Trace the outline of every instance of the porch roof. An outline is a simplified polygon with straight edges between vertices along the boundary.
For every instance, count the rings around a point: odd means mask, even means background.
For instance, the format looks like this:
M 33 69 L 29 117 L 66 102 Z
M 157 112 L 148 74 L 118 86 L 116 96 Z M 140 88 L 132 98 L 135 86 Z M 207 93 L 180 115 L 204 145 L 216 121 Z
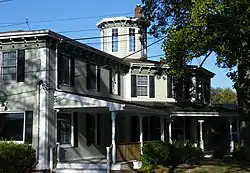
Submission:
M 56 96 L 56 102 L 54 108 L 57 109 L 64 108 L 62 109 L 71 108 L 69 109 L 78 108 L 92 108 L 96 107 L 107 108 L 111 111 L 124 111 L 131 112 L 139 114 L 144 114 L 165 115 L 169 115 L 169 111 L 168 109 L 160 110 L 156 107 L 144 105 L 139 103 L 120 100 L 112 98 L 90 95 L 86 94 L 82 94 L 57 90 L 55 94 Z

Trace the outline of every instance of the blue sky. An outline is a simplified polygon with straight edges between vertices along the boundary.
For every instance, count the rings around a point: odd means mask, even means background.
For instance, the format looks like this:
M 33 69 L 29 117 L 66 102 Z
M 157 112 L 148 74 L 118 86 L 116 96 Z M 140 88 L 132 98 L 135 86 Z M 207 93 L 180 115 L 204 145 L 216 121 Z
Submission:
M 100 34 L 95 24 L 104 17 L 121 16 L 132 16 L 136 4 L 140 4 L 141 0 L 127 0 L 123 1 L 117 0 L 93 0 L 89 1 L 85 0 L 45 0 L 14 0 L 10 2 L 0 3 L 0 31 L 17 30 L 28 30 L 28 25 L 24 23 L 27 18 L 30 29 L 50 29 L 57 32 L 77 30 L 86 30 L 79 32 L 73 32 L 61 33 L 67 36 L 74 38 L 85 37 L 99 36 Z M 204 67 L 212 71 L 216 74 L 212 81 L 212 87 L 232 87 L 232 83 L 226 76 L 226 70 L 220 69 L 215 66 L 215 58 L 213 55 L 205 62 Z M 161 49 L 161 43 L 152 46 L 148 50 L 149 57 L 164 53 Z M 99 48 L 100 39 L 95 40 L 89 40 L 84 42 L 94 47 Z M 156 40 L 149 36 L 148 44 Z M 199 61 L 194 60 L 193 62 L 197 64 Z M 6 26 L 6 25 L 18 24 L 13 26 Z M 57 20 L 62 19 L 61 22 Z M 71 20 L 64 20 L 66 19 L 73 19 Z M 153 59 L 159 59 L 157 57 Z

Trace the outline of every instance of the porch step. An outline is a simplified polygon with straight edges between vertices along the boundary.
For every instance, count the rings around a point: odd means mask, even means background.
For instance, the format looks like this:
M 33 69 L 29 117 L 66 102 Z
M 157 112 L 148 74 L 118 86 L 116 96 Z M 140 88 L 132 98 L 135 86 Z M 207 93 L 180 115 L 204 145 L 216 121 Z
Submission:
M 58 163 L 55 170 L 54 168 L 54 172 L 57 173 L 89 173 L 103 173 L 107 172 L 107 164 L 105 163 Z

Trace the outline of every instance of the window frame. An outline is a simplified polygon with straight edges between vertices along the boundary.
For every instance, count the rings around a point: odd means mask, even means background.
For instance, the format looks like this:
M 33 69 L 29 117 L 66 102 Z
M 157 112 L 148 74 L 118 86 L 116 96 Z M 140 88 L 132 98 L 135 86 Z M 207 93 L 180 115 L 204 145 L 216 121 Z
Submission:
M 4 51 L 0 53 L 2 54 L 0 54 L 2 62 L 1 63 L 1 74 L 0 72 L 1 76 L 1 81 L 4 83 L 10 83 L 17 82 L 17 75 L 18 71 L 17 73 L 18 63 L 18 51 L 16 50 L 12 50 L 14 51 Z M 15 66 L 16 70 L 15 80 L 4 80 L 3 68 L 4 68 L 3 62 L 4 58 L 3 58 L 5 53 L 13 53 L 11 52 L 15 53 L 16 58 L 15 62 Z M 5 69 L 6 67 L 9 68 L 14 66 L 6 66 Z
M 59 143 L 60 147 L 63 148 L 70 148 L 74 147 L 74 128 L 75 124 L 74 123 L 74 119 L 73 112 L 58 112 L 56 115 L 56 134 L 55 139 L 56 137 L 56 142 Z M 70 131 L 71 129 L 70 136 L 71 134 L 70 139 L 70 144 L 62 144 L 59 142 L 58 141 L 57 134 L 58 136 L 58 114 L 66 114 L 70 115 L 71 122 L 71 126 Z
M 68 61 L 69 67 L 69 82 L 68 80 L 69 83 L 68 84 L 64 83 L 62 82 L 64 81 L 60 81 L 60 85 L 63 86 L 71 86 L 72 85 L 71 81 L 72 81 L 71 77 L 72 79 L 72 75 L 71 72 L 72 74 L 71 67 L 71 62 L 72 56 L 69 55 L 65 53 L 60 53 L 61 57 L 65 56 L 68 57 L 69 63 Z M 57 73 L 59 73 L 59 68 L 61 67 L 58 67 Z M 62 77 L 63 79 L 63 76 Z
M 128 28 L 128 52 L 135 52 L 136 48 L 136 33 L 135 35 L 136 31 L 136 28 L 130 28 L 132 27 Z M 134 50 L 131 50 L 130 47 L 130 40 L 131 42 L 130 37 L 131 39 L 130 35 L 131 37 L 130 30 L 134 30 L 134 32 L 132 36 L 134 36 L 134 42 L 133 40 L 134 45 L 134 47 L 133 45 Z
M 119 52 L 119 29 L 117 28 L 112 28 L 111 31 L 111 52 Z M 114 43 L 117 43 L 117 47 L 114 47 Z M 117 40 L 114 40 L 114 38 L 117 38 Z M 115 30 L 118 32 L 113 32 Z M 118 49 L 113 49 L 116 48 Z
M 14 140 L 15 141 L 9 141 L 9 140 L 6 142 L 13 142 L 19 144 L 24 144 L 25 142 L 25 137 L 26 123 L 25 124 L 26 120 L 26 112 L 25 111 L 19 112 L 14 112 L 9 111 L 5 112 L 1 112 L 0 115 L 1 117 L 1 114 L 21 114 L 22 112 L 23 116 L 23 136 L 22 134 L 23 138 L 22 136 L 23 140 L 22 141 L 18 141 Z
M 149 79 L 149 75 L 137 74 L 136 76 L 136 97 L 141 98 L 149 98 L 149 86 L 150 88 L 149 84 L 150 86 Z M 137 83 L 138 79 L 138 76 L 146 76 L 147 78 L 147 95 L 143 96 L 138 95 L 138 88 L 137 87 L 138 87 Z M 145 88 L 145 85 L 141 85 L 139 86 L 144 86 Z

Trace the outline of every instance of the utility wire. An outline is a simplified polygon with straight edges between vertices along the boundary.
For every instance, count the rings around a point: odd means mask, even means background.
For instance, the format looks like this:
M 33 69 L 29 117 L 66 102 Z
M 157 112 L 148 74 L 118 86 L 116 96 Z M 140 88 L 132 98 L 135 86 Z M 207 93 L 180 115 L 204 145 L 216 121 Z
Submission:
M 31 23 L 35 23 L 33 24 L 42 23 L 47 23 L 62 22 L 67 21 L 82 20 L 86 19 L 99 18 L 111 17 L 121 15 L 128 15 L 133 13 L 118 13 L 116 14 L 110 14 L 95 16 L 90 16 L 78 17 L 66 18 L 56 19 L 40 20 L 32 20 L 28 22 Z M 14 23 L 9 23 L 9 27 L 10 26 L 22 25 L 24 23 L 18 22 L 12 22 Z M 4 0 L 7 1 L 13 1 L 11 0 Z

